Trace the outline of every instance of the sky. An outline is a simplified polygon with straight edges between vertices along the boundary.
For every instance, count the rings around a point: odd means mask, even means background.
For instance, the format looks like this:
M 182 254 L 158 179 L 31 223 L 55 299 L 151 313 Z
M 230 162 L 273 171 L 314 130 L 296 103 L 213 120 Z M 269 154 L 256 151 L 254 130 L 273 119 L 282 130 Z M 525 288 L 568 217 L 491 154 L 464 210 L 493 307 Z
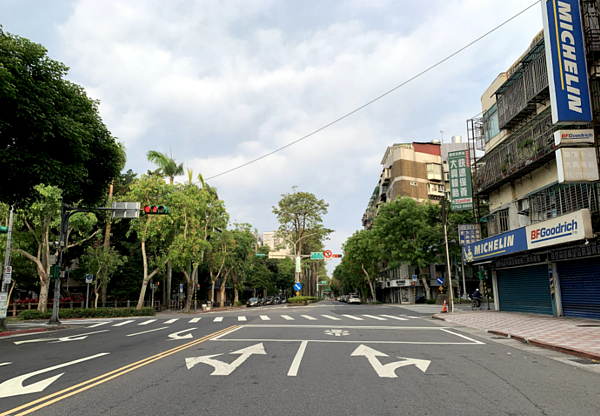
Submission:
M 513 0 L 370 0 L 306 1 L 232 0 L 223 1 L 173 0 L 0 0 L 0 22 L 4 30 L 45 46 L 50 57 L 69 66 L 68 79 L 83 86 L 91 98 L 99 100 L 101 117 L 112 133 L 127 147 L 127 167 L 140 174 L 156 167 L 145 158 L 149 149 L 168 153 L 194 171 L 194 177 L 201 173 L 224 200 L 232 221 L 250 223 L 260 232 L 275 230 L 279 226 L 272 210 L 283 194 L 296 190 L 313 193 L 330 205 L 323 226 L 335 230 L 325 248 L 340 254 L 343 242 L 362 226 L 361 219 L 382 169 L 380 162 L 387 147 L 395 143 L 425 142 L 460 135 L 466 140 L 466 120 L 481 113 L 481 96 L 494 79 L 518 59 L 542 27 L 541 6 L 536 6 L 443 64 L 346 119 L 278 153 L 225 175 L 212 177 L 272 151 L 317 130 L 413 77 L 531 5 L 534 1 Z M 335 259 L 327 265 L 331 272 L 337 263 Z

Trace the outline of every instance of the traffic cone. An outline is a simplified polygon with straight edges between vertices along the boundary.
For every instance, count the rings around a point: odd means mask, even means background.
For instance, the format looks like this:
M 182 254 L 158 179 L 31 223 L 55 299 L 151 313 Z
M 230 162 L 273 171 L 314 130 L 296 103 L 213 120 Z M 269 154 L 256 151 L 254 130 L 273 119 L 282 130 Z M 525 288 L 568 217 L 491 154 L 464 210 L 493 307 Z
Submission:
M 444 302 L 443 308 L 441 312 L 442 313 L 447 313 L 448 311 L 447 306 L 447 302 L 445 299 Z

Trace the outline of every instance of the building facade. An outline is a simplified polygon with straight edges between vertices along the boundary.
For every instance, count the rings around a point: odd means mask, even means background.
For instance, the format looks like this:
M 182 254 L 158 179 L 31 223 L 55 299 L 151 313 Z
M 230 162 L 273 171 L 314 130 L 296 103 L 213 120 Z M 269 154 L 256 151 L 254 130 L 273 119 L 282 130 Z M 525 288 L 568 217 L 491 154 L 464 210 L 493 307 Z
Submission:
M 473 191 L 479 201 L 488 201 L 490 214 L 478 219 L 487 231 L 487 238 L 463 247 L 463 257 L 468 263 L 491 271 L 496 307 L 500 310 L 580 317 L 600 318 L 600 246 L 597 242 L 599 222 L 598 142 L 600 107 L 600 33 L 597 11 L 599 2 L 571 0 L 559 2 L 542 2 L 545 25 L 522 56 L 505 72 L 498 76 L 481 97 L 483 118 L 467 120 L 470 146 L 486 153 L 473 164 Z

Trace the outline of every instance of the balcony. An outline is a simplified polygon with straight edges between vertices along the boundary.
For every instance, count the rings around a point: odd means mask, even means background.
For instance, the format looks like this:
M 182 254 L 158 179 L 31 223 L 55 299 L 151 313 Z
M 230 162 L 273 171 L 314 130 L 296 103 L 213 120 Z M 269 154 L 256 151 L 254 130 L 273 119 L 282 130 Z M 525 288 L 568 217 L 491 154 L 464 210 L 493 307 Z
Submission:
M 387 168 L 386 167 L 383 171 L 382 176 L 382 183 L 385 184 L 389 183 L 391 179 L 392 174 L 391 169 Z
M 445 195 L 444 192 L 444 185 L 439 184 L 435 183 L 428 183 L 428 195 L 429 199 L 435 200 L 439 200 L 440 199 Z
M 473 187 L 477 194 L 486 195 L 507 183 L 512 182 L 526 174 L 535 170 L 553 158 L 555 149 L 553 134 L 556 128 L 552 125 L 551 109 L 549 107 L 515 132 L 482 158 L 474 165 L 473 180 Z
M 549 88 L 543 37 L 523 57 L 505 83 L 496 91 L 498 110 L 498 123 L 500 129 L 512 129 L 536 112 L 537 104 L 546 101 L 549 96 Z

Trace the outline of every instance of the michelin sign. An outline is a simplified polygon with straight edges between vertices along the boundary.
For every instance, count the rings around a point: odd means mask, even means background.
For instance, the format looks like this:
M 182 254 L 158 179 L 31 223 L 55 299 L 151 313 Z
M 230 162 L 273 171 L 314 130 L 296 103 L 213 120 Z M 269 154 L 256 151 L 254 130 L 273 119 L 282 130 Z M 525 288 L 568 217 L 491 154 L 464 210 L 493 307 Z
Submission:
M 535 249 L 594 237 L 591 222 L 591 214 L 587 208 L 579 211 L 521 228 L 476 242 L 463 247 L 463 259 L 467 262 L 472 262 L 523 251 Z
M 592 121 L 592 116 L 585 51 L 579 0 L 542 0 L 545 45 L 553 123 L 587 123 Z

